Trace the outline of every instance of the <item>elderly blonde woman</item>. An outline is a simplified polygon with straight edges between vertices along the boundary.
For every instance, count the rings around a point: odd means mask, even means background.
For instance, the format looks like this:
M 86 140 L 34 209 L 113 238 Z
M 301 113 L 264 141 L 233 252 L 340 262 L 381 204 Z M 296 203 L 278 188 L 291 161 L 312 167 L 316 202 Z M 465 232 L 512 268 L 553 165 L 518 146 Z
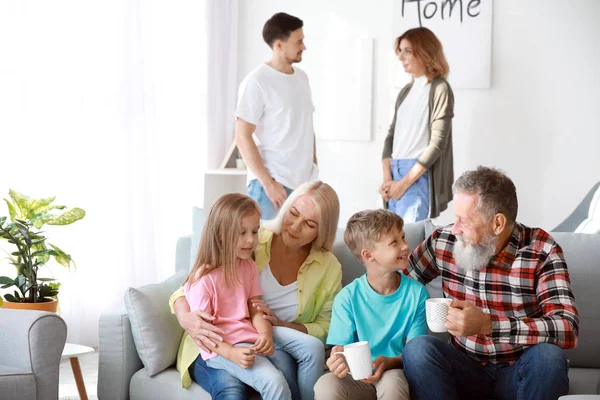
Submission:
M 280 355 L 274 364 L 284 374 L 295 399 L 312 399 L 314 395 L 313 387 L 323 371 L 324 355 L 323 343 L 328 333 L 334 296 L 341 290 L 341 265 L 331 251 L 339 217 L 339 200 L 335 191 L 328 185 L 320 181 L 303 183 L 288 197 L 275 219 L 263 222 L 258 234 L 258 245 L 255 251 L 255 258 L 264 294 L 262 300 L 251 305 L 264 313 L 273 326 L 274 340 Z M 185 332 L 178 354 L 177 366 L 182 376 L 182 385 L 187 388 L 193 379 L 216 399 L 248 399 L 250 392 L 247 386 L 223 370 L 209 368 L 199 355 L 199 350 L 205 343 L 215 346 L 221 340 L 220 331 L 209 322 L 215 318 L 203 311 L 191 313 L 181 288 L 171 296 L 170 304 Z

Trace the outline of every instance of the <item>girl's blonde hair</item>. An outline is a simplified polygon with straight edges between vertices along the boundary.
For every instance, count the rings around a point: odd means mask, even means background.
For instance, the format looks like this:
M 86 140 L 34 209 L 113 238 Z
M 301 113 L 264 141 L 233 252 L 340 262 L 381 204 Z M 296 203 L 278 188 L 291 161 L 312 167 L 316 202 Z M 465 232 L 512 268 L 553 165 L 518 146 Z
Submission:
M 298 198 L 304 195 L 308 195 L 314 202 L 320 219 L 317 236 L 311 245 L 313 249 L 323 251 L 331 251 L 336 233 L 339 216 L 339 199 L 334 189 L 327 184 L 320 181 L 311 181 L 303 184 L 294 190 L 286 200 L 275 218 L 268 221 L 263 221 L 262 226 L 277 234 L 280 234 L 284 215 L 288 212 L 291 207 Z
M 433 32 L 427 28 L 423 27 L 409 29 L 396 39 L 394 49 L 399 55 L 401 42 L 404 38 L 410 42 L 414 56 L 422 62 L 425 68 L 428 82 L 438 77 L 442 77 L 447 78 L 449 71 L 449 66 L 444 54 L 442 44 Z
M 241 284 L 235 272 L 236 264 L 236 250 L 242 218 L 257 213 L 260 217 L 260 210 L 256 202 L 245 194 L 231 193 L 222 196 L 216 200 L 209 213 L 204 225 L 195 262 L 184 284 L 192 285 L 213 268 L 223 268 L 224 277 L 227 287 L 232 287 Z M 197 271 L 203 266 L 210 266 L 211 268 L 200 273 Z

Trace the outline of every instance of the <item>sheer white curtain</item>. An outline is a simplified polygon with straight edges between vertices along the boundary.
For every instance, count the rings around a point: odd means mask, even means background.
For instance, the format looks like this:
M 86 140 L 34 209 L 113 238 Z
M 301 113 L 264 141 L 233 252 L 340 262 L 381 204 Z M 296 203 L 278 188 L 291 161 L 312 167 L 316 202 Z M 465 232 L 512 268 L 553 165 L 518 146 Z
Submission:
M 208 83 L 207 92 L 209 101 L 207 105 L 207 129 L 208 146 L 211 150 L 208 154 L 208 168 L 217 168 L 234 140 L 234 113 L 236 105 L 237 95 L 238 41 L 238 0 L 207 0 L 207 19 L 208 37 L 207 46 L 209 63 L 208 68 Z
M 190 232 L 191 206 L 198 203 L 201 195 L 200 178 L 206 164 L 206 97 L 207 93 L 206 2 L 193 0 L 115 0 L 93 1 L 71 0 L 0 0 L 0 166 L 0 197 L 7 197 L 9 187 L 35 197 L 57 195 L 57 203 L 81 207 L 88 212 L 84 219 L 71 226 L 48 228 L 47 233 L 51 241 L 71 254 L 78 268 L 70 274 L 53 265 L 52 271 L 63 284 L 60 296 L 61 315 L 68 323 L 70 342 L 97 345 L 98 317 L 103 311 L 122 306 L 125 287 L 157 282 L 173 273 L 175 243 L 178 237 Z M 0 261 L 0 276 L 12 272 L 5 261 Z M 0 203 L 0 215 L 7 214 L 4 205 Z

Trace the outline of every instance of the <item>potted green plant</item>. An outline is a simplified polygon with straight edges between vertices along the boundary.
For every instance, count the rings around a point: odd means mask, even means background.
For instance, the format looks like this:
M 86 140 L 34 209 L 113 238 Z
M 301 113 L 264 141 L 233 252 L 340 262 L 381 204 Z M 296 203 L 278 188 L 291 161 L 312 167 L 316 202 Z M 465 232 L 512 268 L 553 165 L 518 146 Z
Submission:
M 56 298 L 60 284 L 53 278 L 42 277 L 38 276 L 38 271 L 52 259 L 66 268 L 70 268 L 71 264 L 75 265 L 70 255 L 55 245 L 47 242 L 47 238 L 40 229 L 45 225 L 69 225 L 85 217 L 85 211 L 79 208 L 73 208 L 66 211 L 66 206 L 52 204 L 56 197 L 40 199 L 32 199 L 11 189 L 9 195 L 10 199 L 4 199 L 8 207 L 9 217 L 0 217 L 0 239 L 6 240 L 15 247 L 8 255 L 9 262 L 16 267 L 16 277 L 12 278 L 5 276 L 0 276 L 0 289 L 6 289 L 12 287 L 16 287 L 13 293 L 4 294 L 4 302 L 0 299 L 3 307 L 10 308 L 40 309 L 55 312 L 57 305 Z

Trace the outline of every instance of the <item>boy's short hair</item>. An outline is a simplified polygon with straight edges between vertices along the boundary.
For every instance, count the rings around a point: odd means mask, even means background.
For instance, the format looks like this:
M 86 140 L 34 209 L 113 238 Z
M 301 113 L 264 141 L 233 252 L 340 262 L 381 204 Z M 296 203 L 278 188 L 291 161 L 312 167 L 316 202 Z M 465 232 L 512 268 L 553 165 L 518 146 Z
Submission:
M 351 216 L 347 223 L 344 238 L 346 244 L 353 254 L 362 262 L 362 258 L 361 253 L 363 249 L 368 248 L 380 240 L 382 235 L 389 234 L 394 228 L 400 231 L 403 229 L 404 221 L 400 216 L 390 211 L 382 209 L 366 210 L 358 212 Z

